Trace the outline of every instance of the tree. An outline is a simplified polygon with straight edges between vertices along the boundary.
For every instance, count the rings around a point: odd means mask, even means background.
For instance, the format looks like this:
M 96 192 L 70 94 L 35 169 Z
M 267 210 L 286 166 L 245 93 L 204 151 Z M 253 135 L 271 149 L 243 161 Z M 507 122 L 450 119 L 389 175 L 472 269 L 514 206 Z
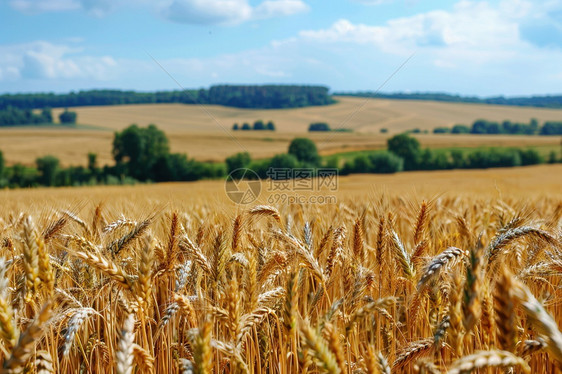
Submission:
M 393 173 L 402 171 L 403 169 L 404 160 L 400 157 L 390 152 L 378 152 L 370 155 L 369 158 L 372 167 L 371 171 L 374 173 Z
M 254 122 L 253 126 L 253 130 L 266 130 L 264 122 L 262 120 L 258 120 Z
M 436 134 L 450 133 L 451 131 L 452 130 L 447 127 L 436 127 L 438 128 L 434 128 L 433 133 Z
M 247 168 L 250 164 L 252 160 L 250 154 L 247 152 L 241 152 L 229 157 L 225 160 L 227 168 L 227 173 L 233 178 L 237 179 L 242 178 L 244 174 L 244 170 L 237 170 Z
M 51 123 L 53 122 L 53 118 L 51 108 L 44 108 L 41 113 L 42 121 L 43 122 L 47 123 Z
M 165 133 L 152 124 L 145 128 L 139 128 L 135 123 L 121 132 L 115 132 L 113 144 L 113 155 L 117 164 L 122 164 L 126 165 L 127 174 L 138 180 L 144 181 L 153 178 L 155 166 L 158 160 L 166 157 L 169 153 L 169 147 L 168 140 Z
M 307 138 L 296 138 L 291 142 L 289 146 L 288 153 L 296 157 L 298 161 L 314 167 L 319 165 L 321 160 L 316 147 L 315 143 L 311 140 Z
M 271 131 L 275 131 L 276 129 L 275 125 L 273 121 L 268 121 L 267 126 L 266 124 L 266 129 Z
M 470 132 L 470 128 L 468 126 L 460 124 L 457 124 L 456 126 L 455 124 L 451 130 L 452 135 L 453 134 L 465 134 Z
M 87 156 L 88 158 L 88 169 L 91 175 L 92 176 L 97 180 L 99 173 L 99 169 L 97 163 L 97 154 L 92 152 L 89 152 Z
M 406 134 L 398 134 L 387 140 L 388 150 L 398 156 L 404 159 L 404 170 L 416 170 L 419 164 L 420 160 L 420 144 L 418 140 Z
M 233 124 L 232 130 L 239 130 L 239 126 L 238 123 L 234 123 L 234 126 Z
M 320 132 L 324 132 L 331 131 L 330 127 L 327 123 L 323 122 L 318 122 L 316 123 L 311 123 L 309 126 L 308 131 L 311 132 L 316 132 L 316 131 Z
M 38 180 L 40 184 L 47 186 L 54 186 L 56 181 L 56 176 L 59 165 L 59 160 L 53 156 L 49 155 L 36 159 L 37 170 L 39 171 L 39 176 Z
M 290 173 L 279 172 L 279 170 L 284 169 L 293 169 L 298 167 L 299 165 L 298 159 L 292 154 L 278 154 L 273 157 L 270 162 L 269 168 L 277 170 L 268 175 L 273 179 L 283 179 L 291 175 Z
M 562 122 L 558 122 L 550 121 L 545 123 L 542 127 L 540 131 L 540 135 L 562 135 Z
M 241 129 L 244 130 L 251 130 L 251 128 L 249 124 L 247 123 L 245 123 L 243 124 Z
M 77 117 L 77 113 L 72 111 L 68 111 L 68 109 L 65 109 L 65 111 L 59 115 L 59 119 L 61 124 L 76 124 Z

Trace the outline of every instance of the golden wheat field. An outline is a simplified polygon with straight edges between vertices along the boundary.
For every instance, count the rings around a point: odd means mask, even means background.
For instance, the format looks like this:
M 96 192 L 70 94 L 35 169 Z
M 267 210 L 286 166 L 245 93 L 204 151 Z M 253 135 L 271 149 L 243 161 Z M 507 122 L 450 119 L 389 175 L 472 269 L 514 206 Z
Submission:
M 562 166 L 545 166 L 477 171 L 406 173 L 393 176 L 355 176 L 340 178 L 336 204 L 267 204 L 267 193 L 250 206 L 236 206 L 226 198 L 223 184 L 216 181 L 123 187 L 96 187 L 0 191 L 0 366 L 3 372 L 76 373 L 442 373 L 493 372 L 535 373 L 556 372 L 562 365 L 561 253 L 562 205 Z
M 431 131 L 438 126 L 452 126 L 457 123 L 470 124 L 478 118 L 500 121 L 507 120 L 527 122 L 532 118 L 537 118 L 539 122 L 562 119 L 562 110 L 486 105 L 446 103 L 423 101 L 379 100 L 339 97 L 337 105 L 280 110 L 250 110 L 213 106 L 198 107 L 194 105 L 166 104 L 133 105 L 72 108 L 78 113 L 78 123 L 89 126 L 74 129 L 48 128 L 0 128 L 0 147 L 7 162 L 33 164 L 36 158 L 49 154 L 59 157 L 62 165 L 86 165 L 88 152 L 97 153 L 100 164 L 109 164 L 113 162 L 111 151 L 114 131 L 123 129 L 134 122 L 143 127 L 153 122 L 168 135 L 172 152 L 186 153 L 191 157 L 203 161 L 221 161 L 238 152 L 247 151 L 255 158 L 264 158 L 285 152 L 292 139 L 305 134 L 317 143 L 320 153 L 327 154 L 359 150 L 381 149 L 385 147 L 387 138 L 399 132 L 416 128 Z M 527 146 L 556 147 L 561 143 L 558 137 L 516 136 L 416 135 L 423 146 L 432 147 Z M 230 131 L 233 123 L 253 122 L 258 119 L 273 120 L 277 128 L 276 132 Z M 306 133 L 309 123 L 318 121 L 328 122 L 333 128 L 354 128 L 354 133 Z M 62 109 L 56 109 L 52 112 L 56 119 Z M 382 128 L 388 128 L 389 134 L 383 134 L 378 131 Z

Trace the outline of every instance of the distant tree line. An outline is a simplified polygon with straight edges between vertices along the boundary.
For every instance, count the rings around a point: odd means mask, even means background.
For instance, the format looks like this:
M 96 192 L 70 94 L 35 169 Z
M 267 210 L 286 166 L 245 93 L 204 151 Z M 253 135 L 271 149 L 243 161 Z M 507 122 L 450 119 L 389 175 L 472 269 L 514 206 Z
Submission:
M 339 159 L 335 157 L 322 160 L 314 142 L 306 138 L 296 138 L 290 144 L 286 153 L 279 154 L 269 159 L 253 160 L 249 153 L 239 153 L 227 158 L 224 163 L 201 162 L 189 158 L 186 154 L 170 152 L 168 137 L 154 125 L 144 128 L 133 125 L 114 134 L 112 154 L 115 162 L 113 166 L 105 165 L 100 167 L 97 162 L 97 155 L 89 152 L 87 166 L 62 167 L 56 157 L 48 155 L 36 159 L 34 167 L 18 163 L 7 167 L 0 151 L 0 187 L 70 186 L 106 184 L 129 184 L 142 182 L 190 181 L 223 178 L 230 173 L 235 178 L 244 175 L 237 169 L 250 168 L 262 179 L 289 179 L 297 176 L 283 171 L 300 169 L 337 168 L 341 174 L 362 173 L 393 173 L 403 171 L 424 170 L 467 169 L 532 165 L 546 162 L 535 149 L 503 148 L 477 149 L 472 151 L 422 149 L 418 140 L 406 134 L 399 134 L 387 140 L 387 150 L 362 153 L 340 165 Z M 553 151 L 546 161 L 551 163 L 562 162 L 562 158 Z
M 515 97 L 507 98 L 502 96 L 483 98 L 472 96 L 463 96 L 444 93 L 389 93 L 367 92 L 337 92 L 333 95 L 340 96 L 367 97 L 374 98 L 404 100 L 411 100 L 434 101 L 461 103 L 474 103 L 500 105 L 517 106 L 541 107 L 550 108 L 562 108 L 562 95 L 526 96 L 528 97 Z
M 334 103 L 327 87 L 321 86 L 273 85 L 256 85 L 252 86 L 240 85 L 218 85 L 207 89 L 175 91 L 142 92 L 115 90 L 91 90 L 75 92 L 64 94 L 44 93 L 12 94 L 0 95 L 0 109 L 4 109 L 10 106 L 22 109 L 34 109 L 48 107 L 64 107 L 158 103 L 213 104 L 245 108 L 291 108 L 318 105 L 325 105 Z
M 437 134 L 444 133 L 463 134 L 467 133 L 474 134 L 498 134 L 521 135 L 562 135 L 562 121 L 547 121 L 541 127 L 536 119 L 531 119 L 529 123 L 521 123 L 505 120 L 501 123 L 494 121 L 490 121 L 482 119 L 475 120 L 471 127 L 464 125 L 456 125 L 451 128 L 445 127 L 439 127 L 434 129 L 433 132 Z
M 50 108 L 44 108 L 38 113 L 34 113 L 33 109 L 21 109 L 11 106 L 9 106 L 5 109 L 0 110 L 0 126 L 38 125 L 39 124 L 53 124 L 53 116 Z M 76 124 L 77 113 L 66 110 L 58 116 L 61 124 Z
M 540 164 L 546 162 L 553 163 L 562 162 L 562 154 L 560 157 L 553 151 L 546 160 L 534 149 L 510 148 L 499 148 L 477 149 L 472 151 L 428 149 L 422 149 L 418 140 L 406 134 L 399 134 L 387 140 L 387 150 L 380 152 L 361 153 L 345 163 L 342 169 L 342 174 L 359 173 L 393 173 L 403 171 L 460 169 L 481 169 L 499 167 L 510 167 Z
M 316 122 L 310 124 L 308 130 L 310 132 L 351 132 L 354 130 L 347 128 L 340 128 L 332 129 L 328 123 L 322 122 Z
M 266 123 L 262 120 L 256 120 L 253 124 L 253 126 L 246 122 L 241 125 L 240 126 L 237 122 L 232 126 L 232 130 L 236 131 L 239 130 L 255 130 L 259 131 L 262 130 L 275 131 L 276 129 L 275 125 L 273 121 L 269 121 Z

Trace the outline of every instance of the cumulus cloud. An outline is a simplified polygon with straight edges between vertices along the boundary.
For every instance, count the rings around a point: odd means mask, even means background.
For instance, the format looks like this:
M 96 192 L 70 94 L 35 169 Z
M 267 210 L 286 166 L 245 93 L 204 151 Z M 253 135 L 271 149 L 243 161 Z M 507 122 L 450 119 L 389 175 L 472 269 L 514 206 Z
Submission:
M 361 24 L 355 24 L 345 19 L 339 20 L 327 29 L 302 31 L 299 36 L 303 39 L 322 43 L 331 42 L 341 42 L 363 44 L 373 44 L 385 52 L 398 53 L 405 53 L 422 48 L 434 48 L 439 49 L 453 47 L 461 47 L 465 49 L 484 50 L 500 48 L 504 49 L 512 47 L 520 43 L 518 23 L 516 19 L 506 17 L 498 8 L 494 8 L 486 2 L 461 1 L 455 5 L 452 11 L 437 10 L 406 17 L 392 19 L 382 26 L 373 26 Z
M 59 44 L 54 44 L 43 41 L 7 46 L 0 46 L 0 67 L 1 71 L 0 80 L 12 80 L 17 78 L 42 80 L 89 79 L 103 81 L 111 78 L 113 69 L 117 67 L 117 63 L 111 56 L 89 56 L 81 54 L 81 49 Z

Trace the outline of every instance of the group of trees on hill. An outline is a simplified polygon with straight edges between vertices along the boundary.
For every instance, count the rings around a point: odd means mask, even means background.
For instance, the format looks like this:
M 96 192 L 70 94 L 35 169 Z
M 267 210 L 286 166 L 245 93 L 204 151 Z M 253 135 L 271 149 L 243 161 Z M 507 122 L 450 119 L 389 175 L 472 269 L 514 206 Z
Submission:
M 0 109 L 0 126 L 36 125 L 39 124 L 53 124 L 53 116 L 50 108 L 43 108 L 40 112 L 36 113 L 31 109 L 20 109 L 9 105 L 6 109 Z M 58 116 L 61 124 L 76 124 L 77 113 L 66 110 Z
M 93 90 L 73 92 L 66 94 L 43 93 L 25 94 L 10 94 L 0 95 L 0 110 L 11 106 L 21 109 L 34 109 L 48 107 L 67 107 L 82 106 L 135 104 L 158 103 L 213 104 L 245 108 L 290 108 L 330 104 L 334 102 L 327 87 L 321 86 L 273 85 L 218 85 L 207 89 L 176 91 L 144 92 L 113 90 Z
M 521 135 L 562 135 L 562 121 L 547 121 L 541 127 L 536 119 L 531 119 L 529 123 L 519 123 L 506 120 L 501 123 L 482 119 L 475 120 L 471 127 L 464 125 L 457 124 L 451 128 L 445 127 L 439 127 L 434 129 L 433 132 L 437 134 L 442 133 L 446 133 L 461 134 L 465 133 L 476 134 L 498 134 Z
M 258 130 L 256 131 L 264 130 L 275 131 L 276 129 L 274 122 L 270 120 L 266 123 L 262 120 L 258 120 L 253 123 L 253 126 L 246 122 L 244 122 L 241 126 L 237 123 L 235 123 L 231 129 L 235 131 L 240 130 Z

